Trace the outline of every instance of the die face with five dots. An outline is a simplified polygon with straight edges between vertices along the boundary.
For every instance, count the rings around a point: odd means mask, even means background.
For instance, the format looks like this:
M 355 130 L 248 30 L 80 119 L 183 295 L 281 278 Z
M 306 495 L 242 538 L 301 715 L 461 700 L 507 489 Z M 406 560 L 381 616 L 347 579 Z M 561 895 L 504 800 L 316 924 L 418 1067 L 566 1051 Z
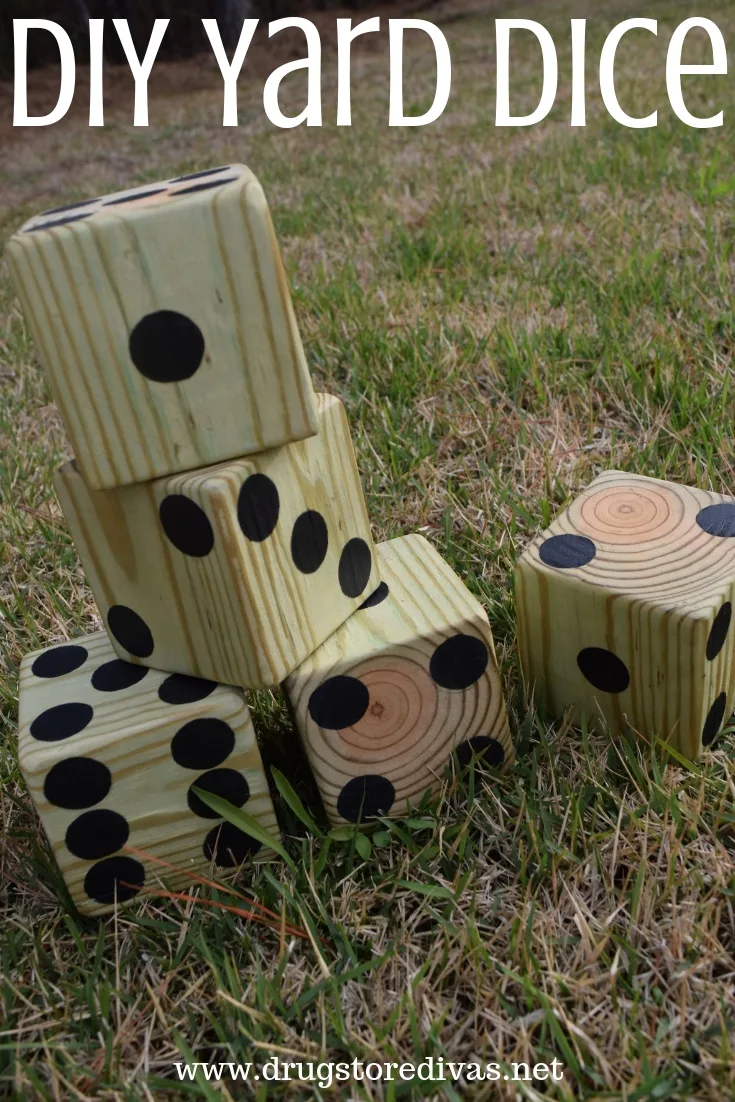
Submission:
M 460 766 L 480 755 L 493 766 L 507 766 L 513 761 L 513 750 L 489 624 L 484 609 L 429 543 L 416 534 L 377 545 L 382 583 L 365 604 L 287 679 L 284 687 L 328 816 L 335 823 L 362 821 L 381 815 L 401 816 L 427 792 L 440 786 L 454 751 Z
M 572 715 L 619 732 L 629 727 L 647 737 L 661 737 L 691 759 L 712 744 L 732 710 L 735 642 L 731 620 L 735 589 L 735 500 L 726 496 L 647 477 L 610 471 L 599 476 L 522 554 L 516 570 L 516 597 L 521 661 L 528 684 L 554 715 L 571 708 Z
M 380 583 L 370 528 L 345 412 L 337 398 L 319 394 L 319 435 L 236 461 L 143 484 L 102 491 L 91 491 L 72 461 L 55 475 L 55 487 L 91 587 L 118 655 L 129 661 L 245 687 L 271 686 L 277 684 L 341 624 Z
M 265 197 L 255 176 L 241 164 L 139 187 L 52 211 L 30 220 L 7 242 L 6 257 L 21 304 L 86 483 L 96 489 L 135 483 L 253 453 L 313 435 L 318 428 L 314 394 Z
M 171 675 L 119 660 L 105 632 L 100 632 L 30 654 L 22 661 L 20 677 L 19 764 L 71 896 L 79 910 L 98 914 L 147 892 L 187 885 L 190 873 L 232 869 L 248 858 L 271 859 L 272 852 L 212 811 L 193 789 L 211 792 L 256 818 L 271 835 L 278 837 L 277 824 L 247 705 L 241 690 L 186 676 Z M 178 873 L 156 863 L 156 859 L 179 867 Z

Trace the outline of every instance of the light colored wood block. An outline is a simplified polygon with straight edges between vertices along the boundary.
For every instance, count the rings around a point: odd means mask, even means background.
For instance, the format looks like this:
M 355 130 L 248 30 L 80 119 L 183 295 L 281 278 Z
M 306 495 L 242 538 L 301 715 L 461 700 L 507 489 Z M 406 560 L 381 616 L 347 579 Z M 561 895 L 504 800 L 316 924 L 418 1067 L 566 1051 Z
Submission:
M 71 461 L 56 472 L 55 486 L 89 582 L 119 655 L 131 661 L 246 687 L 277 685 L 351 614 L 379 582 L 369 524 L 344 408 L 335 397 L 318 395 L 319 435 L 237 461 L 144 484 L 91 492 Z
M 192 790 L 192 786 L 210 791 L 241 807 L 277 839 L 279 832 L 247 705 L 241 690 L 132 665 L 118 659 L 104 631 L 29 654 L 22 662 L 20 675 L 19 764 L 72 898 L 81 911 L 100 914 L 115 905 L 163 887 L 180 888 L 191 882 L 191 874 L 238 867 L 245 858 L 272 859 L 275 855 L 246 834 L 215 815 Z M 177 875 L 129 848 L 182 868 Z
M 516 569 L 516 595 L 520 652 L 525 679 L 553 715 L 570 708 L 574 716 L 619 733 L 629 726 L 649 738 L 659 735 L 693 760 L 714 739 L 733 708 L 735 643 L 731 620 L 735 589 L 735 498 L 641 476 L 611 470 L 601 475 L 523 552 Z
M 9 242 L 5 253 L 27 322 L 45 368 L 86 483 L 96 489 L 143 481 L 245 455 L 310 436 L 317 430 L 313 391 L 264 194 L 256 178 L 244 165 L 153 184 L 50 212 L 30 220 Z
M 377 592 L 287 679 L 284 686 L 329 818 L 338 823 L 383 815 L 400 816 L 427 791 L 439 785 L 454 750 L 462 765 L 479 753 L 494 765 L 509 765 L 514 757 L 489 623 L 484 609 L 433 547 L 418 534 L 377 545 L 382 582 Z

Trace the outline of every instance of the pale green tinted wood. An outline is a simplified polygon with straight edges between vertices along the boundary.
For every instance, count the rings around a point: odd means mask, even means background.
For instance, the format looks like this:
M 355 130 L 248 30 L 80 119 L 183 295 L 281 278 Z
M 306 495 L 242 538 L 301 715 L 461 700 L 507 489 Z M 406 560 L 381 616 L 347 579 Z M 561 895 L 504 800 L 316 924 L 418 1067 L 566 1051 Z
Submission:
M 114 487 L 211 464 L 304 438 L 316 432 L 316 405 L 280 256 L 262 188 L 245 166 L 234 166 L 195 180 L 154 184 L 31 220 L 7 243 L 6 258 L 29 326 L 85 479 L 92 488 Z M 194 323 L 203 338 L 203 358 L 194 373 L 177 381 L 160 381 L 160 375 L 186 372 L 198 362 L 196 329 L 171 317 L 172 312 Z M 141 349 L 150 360 L 143 365 L 155 378 L 140 373 Z
M 735 654 L 735 632 L 729 620 L 735 596 L 735 537 L 711 534 L 702 527 L 718 523 L 723 533 L 729 508 L 735 516 L 735 499 L 646 477 L 611 471 L 600 475 L 523 553 L 516 568 L 516 598 L 521 661 L 528 686 L 554 715 L 571 708 L 572 715 L 618 732 L 629 726 L 646 737 L 662 736 L 683 753 L 694 759 L 731 713 Z M 558 536 L 589 539 L 595 554 L 584 565 L 560 567 L 543 562 L 542 555 L 554 557 L 554 546 L 546 541 Z M 597 653 L 591 671 L 579 653 L 589 650 L 610 652 L 626 666 L 629 683 L 613 660 Z M 727 506 L 723 517 L 701 512 L 713 505 Z M 582 542 L 575 553 L 587 558 L 592 548 Z M 585 667 L 599 683 L 594 686 L 583 671 Z
M 207 838 L 223 821 L 193 813 L 188 803 L 190 787 L 199 783 L 207 787 L 206 773 L 215 768 L 237 772 L 245 780 L 249 795 L 240 806 L 277 839 L 278 828 L 244 693 L 228 686 L 188 685 L 188 695 L 201 697 L 190 702 L 168 703 L 159 697 L 159 688 L 165 694 L 169 675 L 150 669 L 136 685 L 105 691 L 95 687 L 92 675 L 108 662 L 120 664 L 105 632 L 100 632 L 28 655 L 21 664 L 18 743 L 20 767 L 72 898 L 81 911 L 100 914 L 112 906 L 89 895 L 88 888 L 110 881 L 107 862 L 121 857 L 140 864 L 144 875 L 142 893 L 191 884 L 191 872 L 206 874 L 217 869 L 204 851 Z M 39 656 L 62 656 L 69 646 L 86 649 L 87 657 L 77 668 L 53 677 L 36 675 L 33 668 Z M 223 832 L 219 837 L 218 870 L 239 865 L 243 857 L 229 848 Z M 188 729 L 188 766 L 175 759 L 172 740 L 191 722 L 197 726 Z M 115 846 L 115 829 L 109 829 L 110 813 L 121 817 L 130 830 L 127 841 Z M 109 769 L 110 791 L 97 790 L 97 775 Z M 255 860 L 272 859 L 275 854 L 256 845 Z M 98 857 L 79 856 L 80 847 L 97 847 Z M 50 738 L 79 726 L 87 713 L 88 721 L 82 729 L 64 737 Z M 85 764 L 93 761 L 95 774 L 83 781 Z M 197 766 L 191 759 L 192 747 L 201 757 Z M 58 801 L 76 803 L 75 807 L 59 806 Z M 178 866 L 177 872 L 156 861 Z M 234 847 L 247 842 L 241 837 Z
M 284 686 L 329 818 L 335 822 L 345 822 L 338 805 L 345 786 L 356 777 L 378 776 L 387 779 L 395 792 L 392 806 L 379 809 L 393 816 L 401 815 L 427 791 L 440 785 L 454 748 L 475 738 L 493 739 L 492 754 L 506 766 L 512 763 L 514 754 L 489 623 L 484 609 L 434 548 L 420 535 L 412 535 L 377 545 L 380 573 L 389 594 L 378 603 L 355 613 L 287 679 Z M 336 730 L 319 724 L 318 700 L 330 678 L 358 678 L 370 696 L 362 717 Z M 441 645 L 459 635 L 470 637 L 469 649 L 475 654 L 478 650 L 486 663 L 478 675 L 467 673 L 462 657 L 454 675 L 473 679 L 465 688 L 445 688 L 432 677 L 432 659 Z M 338 695 L 350 684 L 331 682 Z
M 70 461 L 56 473 L 55 486 L 90 585 L 112 636 L 117 633 L 108 616 L 111 606 L 124 606 L 143 618 L 152 635 L 152 649 L 113 642 L 121 656 L 156 668 L 191 674 L 246 687 L 269 686 L 277 684 L 341 624 L 379 582 L 370 528 L 344 409 L 336 397 L 318 395 L 319 435 L 244 459 L 135 486 L 92 492 Z M 168 538 L 162 522 L 161 503 L 172 497 L 184 500 L 194 517 L 185 516 L 181 526 L 184 539 L 199 525 L 211 534 L 211 549 L 205 554 L 186 554 Z M 260 478 L 261 526 L 274 519 L 268 492 L 277 494 L 277 518 L 272 533 L 263 539 L 247 538 L 240 524 L 243 487 L 253 475 Z M 320 565 L 306 573 L 295 566 L 291 547 L 300 532 L 317 545 L 321 534 L 300 518 L 307 510 L 322 516 L 328 543 Z M 363 574 L 353 597 L 342 591 L 341 578 L 350 540 L 361 541 Z

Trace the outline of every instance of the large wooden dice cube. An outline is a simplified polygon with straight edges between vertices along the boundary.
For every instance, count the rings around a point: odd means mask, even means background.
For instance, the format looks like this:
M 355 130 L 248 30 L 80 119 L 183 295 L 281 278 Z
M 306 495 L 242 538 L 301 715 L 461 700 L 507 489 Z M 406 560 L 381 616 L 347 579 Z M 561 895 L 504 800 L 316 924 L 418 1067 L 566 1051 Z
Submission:
M 600 475 L 523 553 L 516 568 L 516 594 L 521 661 L 527 682 L 554 715 L 570 709 L 573 715 L 618 733 L 629 727 L 649 738 L 662 737 L 691 759 L 712 742 L 732 710 L 735 647 L 731 623 L 735 586 L 735 498 L 646 477 L 611 471 Z
M 245 687 L 277 685 L 351 614 L 379 582 L 369 524 L 344 408 L 335 397 L 318 395 L 318 436 L 236 461 L 135 486 L 93 492 L 71 461 L 56 472 L 55 486 L 90 585 L 118 654 L 129 661 Z
M 30 220 L 8 243 L 5 255 L 26 317 L 84 477 L 91 488 L 113 487 L 204 466 L 307 437 L 317 431 L 315 402 L 280 256 L 262 188 L 247 167 L 237 165 L 141 187 L 50 212 Z
M 27 655 L 20 668 L 19 763 L 71 896 L 80 910 L 97 914 L 145 893 L 189 884 L 191 872 L 207 872 L 211 867 L 234 868 L 248 857 L 273 858 L 254 838 L 218 817 L 193 790 L 211 791 L 246 811 L 276 838 L 278 829 L 247 705 L 240 690 L 193 678 L 162 673 L 119 660 L 104 631 Z M 162 860 L 183 870 L 179 874 L 156 862 Z
M 419 534 L 384 542 L 377 547 L 382 583 L 362 607 L 285 681 L 285 689 L 326 809 L 332 822 L 367 820 L 379 815 L 400 816 L 426 792 L 440 785 L 453 750 L 463 765 L 479 754 L 494 766 L 508 765 L 514 757 L 489 623 L 484 609 L 433 547 Z

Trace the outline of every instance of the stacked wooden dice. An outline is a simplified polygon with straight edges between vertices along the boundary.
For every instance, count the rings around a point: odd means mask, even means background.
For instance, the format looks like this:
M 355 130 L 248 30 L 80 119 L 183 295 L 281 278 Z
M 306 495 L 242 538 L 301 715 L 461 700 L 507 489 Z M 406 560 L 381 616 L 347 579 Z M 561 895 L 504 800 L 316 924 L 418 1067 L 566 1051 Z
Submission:
M 76 456 L 56 472 L 55 487 L 107 631 L 28 655 L 21 667 L 19 759 L 72 897 L 80 909 L 98 912 L 166 883 L 176 887 L 202 868 L 238 866 L 247 855 L 270 856 L 250 834 L 221 819 L 198 793 L 221 796 L 275 833 L 277 825 L 243 690 L 284 683 L 329 815 L 336 823 L 404 812 L 440 779 L 453 751 L 462 763 L 481 753 L 496 766 L 510 763 L 512 749 L 489 626 L 484 610 L 426 541 L 415 535 L 374 547 L 344 408 L 339 401 L 312 388 L 262 187 L 246 167 L 230 165 L 50 211 L 28 222 L 8 243 L 6 259 Z

